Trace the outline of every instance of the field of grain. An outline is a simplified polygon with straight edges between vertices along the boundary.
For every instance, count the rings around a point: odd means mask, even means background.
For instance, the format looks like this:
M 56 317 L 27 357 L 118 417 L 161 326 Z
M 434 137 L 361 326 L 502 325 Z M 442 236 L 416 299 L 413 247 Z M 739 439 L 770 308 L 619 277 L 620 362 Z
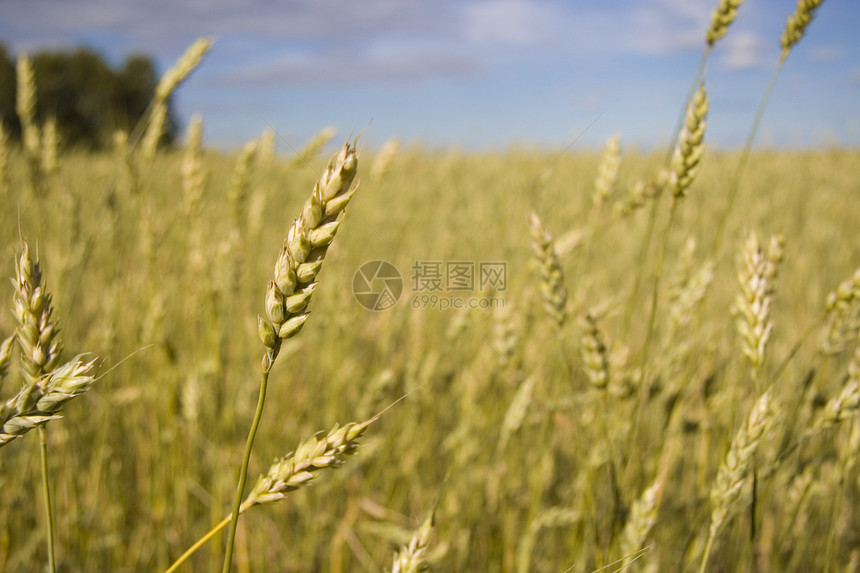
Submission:
M 733 152 L 704 148 L 707 98 L 702 87 L 691 103 L 673 160 L 664 151 L 632 152 L 613 139 L 601 153 L 515 148 L 490 153 L 402 147 L 326 146 L 328 130 L 302 150 L 284 149 L 271 131 L 232 156 L 205 149 L 205 121 L 193 120 L 181 149 L 157 150 L 150 132 L 119 136 L 113 152 L 56 151 L 44 125 L 20 147 L 0 141 L 0 267 L 14 281 L 0 292 L 9 312 L 0 313 L 2 396 L 0 475 L 0 571 L 43 571 L 50 530 L 57 571 L 163 571 L 215 526 L 220 528 L 177 570 L 214 571 L 221 567 L 242 453 L 250 450 L 248 482 L 232 560 L 237 571 L 484 571 L 558 573 L 569 571 L 859 571 L 860 423 L 860 245 L 856 240 L 860 152 L 848 149 Z M 384 310 L 368 310 L 358 273 L 370 261 L 388 261 L 403 281 L 369 276 L 372 293 L 396 287 Z M 65 392 L 55 368 L 92 361 L 79 390 Z M 244 448 L 258 398 L 262 366 L 267 396 L 253 448 Z M 47 463 L 53 524 L 46 524 L 43 461 Z M 329 250 L 326 223 L 341 221 Z M 715 21 L 710 43 L 726 31 Z M 39 402 L 20 395 L 29 383 Z M 51 300 L 40 288 L 36 260 Z

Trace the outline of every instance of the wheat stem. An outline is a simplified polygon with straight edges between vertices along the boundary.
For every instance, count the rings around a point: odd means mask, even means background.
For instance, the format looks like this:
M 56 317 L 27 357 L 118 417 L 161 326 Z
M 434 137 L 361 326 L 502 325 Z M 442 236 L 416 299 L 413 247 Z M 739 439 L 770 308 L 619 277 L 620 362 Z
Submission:
M 43 425 L 39 427 L 39 435 L 41 467 L 43 492 L 45 504 L 49 569 L 52 573 L 56 571 L 54 544 L 54 533 L 53 512 L 48 471 L 48 460 L 46 432 L 46 427 Z
M 246 444 L 235 497 L 231 514 L 230 525 L 223 569 L 223 573 L 229 573 L 232 565 L 232 559 L 235 537 L 242 498 L 247 477 L 248 466 L 255 436 L 261 419 L 264 406 L 270 368 L 264 368 L 262 372 L 257 406 Z

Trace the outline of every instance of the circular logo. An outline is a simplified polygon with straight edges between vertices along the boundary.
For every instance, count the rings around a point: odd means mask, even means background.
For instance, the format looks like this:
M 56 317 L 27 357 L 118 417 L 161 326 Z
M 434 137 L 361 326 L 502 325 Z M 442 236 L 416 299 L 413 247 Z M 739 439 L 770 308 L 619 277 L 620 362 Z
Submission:
M 376 311 L 387 310 L 396 304 L 403 292 L 403 279 L 398 269 L 392 264 L 386 261 L 377 260 L 365 263 L 355 273 L 352 283 L 352 289 L 357 302 L 366 309 Z

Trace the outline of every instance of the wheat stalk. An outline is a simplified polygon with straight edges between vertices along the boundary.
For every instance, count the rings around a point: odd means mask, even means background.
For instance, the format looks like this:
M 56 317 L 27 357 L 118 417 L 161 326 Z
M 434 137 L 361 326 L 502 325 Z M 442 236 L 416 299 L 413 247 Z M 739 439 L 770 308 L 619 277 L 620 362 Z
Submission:
M 232 556 L 236 530 L 251 451 L 264 406 L 269 373 L 280 350 L 282 341 L 295 335 L 301 330 L 309 315 L 307 306 L 317 285 L 316 278 L 328 249 L 343 219 L 345 209 L 357 187 L 352 186 L 358 164 L 355 147 L 347 142 L 336 157 L 331 160 L 314 187 L 312 194 L 304 204 L 301 213 L 291 226 L 275 265 L 273 279 L 268 282 L 265 301 L 267 319 L 258 316 L 258 334 L 266 350 L 261 363 L 261 378 L 258 402 L 246 444 L 231 515 L 223 572 L 228 573 L 232 566 Z
M 564 285 L 563 271 L 556 251 L 552 235 L 549 230 L 545 227 L 536 213 L 532 212 L 529 217 L 529 222 L 532 239 L 532 250 L 539 269 L 541 279 L 540 290 L 544 307 L 547 313 L 554 321 L 558 327 L 562 328 L 567 316 L 567 291 Z
M 36 92 L 34 72 L 30 60 L 25 53 L 18 57 L 16 70 L 17 78 L 16 111 L 20 121 L 22 130 L 22 139 L 24 148 L 29 157 L 37 159 L 40 149 L 40 135 L 36 120 Z
M 279 501 L 288 493 L 306 485 L 318 477 L 316 472 L 327 469 L 332 469 L 344 463 L 345 457 L 354 453 L 358 447 L 357 440 L 373 422 L 379 418 L 375 417 L 363 422 L 350 423 L 340 427 L 336 425 L 327 434 L 319 433 L 299 444 L 295 451 L 275 460 L 267 472 L 259 477 L 253 489 L 243 502 L 241 512 L 255 505 Z
M 580 325 L 582 329 L 582 335 L 581 339 L 583 363 L 591 385 L 598 390 L 604 390 L 608 386 L 610 378 L 608 353 L 594 316 L 590 310 L 586 310 L 580 316 Z
M 336 134 L 336 129 L 330 126 L 323 129 L 309 140 L 302 148 L 297 151 L 295 156 L 290 160 L 290 165 L 294 167 L 299 166 L 304 166 L 311 162 L 334 137 Z
M 620 135 L 615 135 L 607 140 L 605 149 L 598 168 L 598 174 L 595 181 L 595 190 L 592 196 L 592 201 L 593 205 L 598 206 L 603 205 L 613 193 L 617 179 L 620 165 Z
M 737 296 L 733 309 L 737 317 L 736 322 L 743 353 L 750 361 L 755 379 L 764 362 L 765 348 L 773 328 L 770 318 L 770 311 L 773 289 L 773 283 L 782 254 L 781 240 L 774 236 L 767 251 L 762 246 L 755 230 L 748 233 L 742 252 L 743 266 L 738 274 L 741 290 Z
M 643 491 L 641 495 L 632 505 L 628 519 L 621 533 L 620 549 L 622 557 L 628 557 L 637 553 L 643 548 L 650 532 L 656 522 L 664 486 L 664 478 L 660 475 L 651 485 Z
M 764 434 L 774 415 L 774 408 L 769 389 L 757 401 L 750 412 L 743 426 L 738 430 L 720 467 L 710 494 L 712 510 L 707 545 L 701 561 L 700 572 L 704 571 L 714 542 L 722 527 L 736 512 L 742 488 L 753 469 L 754 456 Z
M 369 426 L 379 418 L 378 415 L 362 422 L 352 422 L 342 426 L 335 425 L 327 434 L 320 432 L 300 443 L 295 451 L 275 460 L 266 473 L 260 476 L 253 490 L 241 504 L 238 509 L 239 515 L 256 505 L 275 502 L 284 499 L 287 493 L 308 485 L 319 476 L 316 472 L 335 468 L 343 464 L 348 456 L 354 454 L 359 446 L 358 440 Z M 197 550 L 229 524 L 235 522 L 231 515 L 226 517 L 195 543 L 167 569 L 165 573 L 173 573 Z
M 801 40 L 817 9 L 823 2 L 823 0 L 798 0 L 795 12 L 787 18 L 786 25 L 781 37 L 781 43 L 782 51 L 780 59 L 784 60 L 794 45 Z
M 709 105 L 704 83 L 702 83 L 689 103 L 687 109 L 684 127 L 680 132 L 671 167 L 669 178 L 669 186 L 675 201 L 682 199 L 700 169 L 700 162 L 705 150 L 704 135 L 707 122 L 706 118 Z
M 271 127 L 267 126 L 263 131 L 260 137 L 259 142 L 258 158 L 260 162 L 266 164 L 270 163 L 274 160 L 276 152 L 276 132 Z
M 260 336 L 270 355 L 270 362 L 267 368 L 271 367 L 282 340 L 292 337 L 300 331 L 308 317 L 307 306 L 317 285 L 316 277 L 321 267 L 329 246 L 341 224 L 344 210 L 357 188 L 351 186 L 356 173 L 357 163 L 355 148 L 347 143 L 326 168 L 316 185 L 312 194 L 303 206 L 301 215 L 291 225 L 275 265 L 273 276 L 267 287 L 266 300 L 267 321 L 260 316 L 259 321 Z
M 737 11 L 741 4 L 743 4 L 744 0 L 720 0 L 718 5 L 712 13 L 710 26 L 706 33 L 706 41 L 709 47 L 713 47 L 716 41 L 726 35 L 730 26 L 737 16 Z
M 426 554 L 435 521 L 435 510 L 430 515 L 415 532 L 407 544 L 402 547 L 395 555 L 391 571 L 391 573 L 418 573 L 426 570 L 429 566 L 426 560 Z
M 828 294 L 825 303 L 827 330 L 825 337 L 821 344 L 822 350 L 829 353 L 837 353 L 845 348 L 846 344 L 857 340 L 860 329 L 860 268 L 858 268 L 852 276 L 839 284 L 835 290 Z
M 209 38 L 200 38 L 193 43 L 180 58 L 161 78 L 156 88 L 154 97 L 151 107 L 149 122 L 146 128 L 142 144 L 142 153 L 145 159 L 150 160 L 154 157 L 163 133 L 167 115 L 169 98 L 200 64 L 203 58 L 213 45 L 213 40 Z
M 6 340 L 0 348 L 4 370 L 12 350 L 11 341 L 16 340 L 20 349 L 21 369 L 24 384 L 17 394 L 0 407 L 0 447 L 33 429 L 55 418 L 66 402 L 87 390 L 95 380 L 92 372 L 95 361 L 83 362 L 79 356 L 58 368 L 62 348 L 57 322 L 52 318 L 53 308 L 51 303 L 52 297 L 45 287 L 38 259 L 31 258 L 28 245 L 24 243 L 21 254 L 16 261 L 16 274 L 14 300 L 14 312 L 18 325 L 15 336 Z
M 52 116 L 47 119 L 43 127 L 41 142 L 41 162 L 43 173 L 49 176 L 52 175 L 57 171 L 58 165 L 58 150 L 60 142 L 57 126 L 56 118 Z
M 372 163 L 370 173 L 371 177 L 376 181 L 381 181 L 388 173 L 395 158 L 400 152 L 401 147 L 400 142 L 397 138 L 390 138 L 382 146 L 377 156 Z
M 860 410 L 860 345 L 858 345 L 848 368 L 848 380 L 840 394 L 830 399 L 817 417 L 809 433 L 816 432 L 830 428 L 857 415 Z
M 5 197 L 8 191 L 9 181 L 9 165 L 10 151 L 8 135 L 1 120 L 0 122 L 0 197 Z

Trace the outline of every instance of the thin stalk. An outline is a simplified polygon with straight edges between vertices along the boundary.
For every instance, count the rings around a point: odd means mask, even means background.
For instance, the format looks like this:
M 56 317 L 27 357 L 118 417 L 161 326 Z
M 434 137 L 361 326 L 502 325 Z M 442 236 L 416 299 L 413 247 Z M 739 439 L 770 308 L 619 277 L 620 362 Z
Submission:
M 752 145 L 754 141 L 766 107 L 768 103 L 785 60 L 785 58 L 781 57 L 773 73 L 757 110 L 754 120 L 747 137 L 741 157 L 735 170 L 729 190 L 726 206 L 720 218 L 711 252 L 711 259 L 716 260 L 722 246 L 722 242 L 729 217 L 731 213 L 739 188 L 741 178 L 749 158 Z
M 627 309 L 622 338 L 627 339 L 632 321 L 632 316 L 643 277 L 645 256 L 648 251 L 655 227 L 657 211 L 657 196 L 652 201 L 646 235 L 639 253 L 637 267 Z M 705 75 L 711 47 L 707 46 L 702 54 L 695 75 L 688 89 L 687 95 L 673 130 L 669 145 L 664 160 L 664 164 L 669 164 L 671 160 L 679 134 L 682 129 L 686 115 L 687 106 L 692 99 L 701 82 L 701 78 Z
M 703 556 L 700 564 L 699 573 L 705 573 L 707 563 L 712 549 L 715 535 L 709 534 L 707 542 Z
M 168 568 L 164 573 L 173 573 L 194 553 L 218 533 L 231 522 L 231 516 L 227 516 L 205 535 L 201 538 L 193 545 Z
M 623 339 L 627 340 L 632 323 L 632 319 L 644 273 L 646 256 L 650 248 L 650 246 L 656 224 L 658 204 L 659 204 L 658 197 L 651 198 L 651 205 L 646 233 L 637 258 L 638 262 L 631 291 L 626 314 L 623 332 Z
M 259 396 L 254 418 L 248 436 L 238 482 L 232 510 L 230 516 L 230 526 L 222 573 L 229 573 L 231 569 L 234 544 L 240 509 L 247 477 L 247 472 L 254 439 L 261 419 L 265 401 L 269 372 L 274 359 L 267 356 L 266 367 L 262 371 Z
M 639 386 L 638 397 L 632 430 L 629 435 L 627 446 L 628 451 L 637 432 L 641 413 L 646 399 L 646 384 L 648 360 L 653 337 L 658 303 L 658 295 L 663 271 L 664 259 L 670 231 L 674 219 L 677 203 L 673 198 L 670 209 L 669 216 L 663 233 L 662 244 L 658 253 L 654 276 L 654 282 L 652 294 L 645 341 L 643 347 L 640 368 L 642 382 Z
M 49 569 L 52 573 L 56 573 L 56 566 L 54 552 L 54 532 L 53 515 L 48 470 L 47 446 L 46 431 L 45 425 L 39 425 L 40 452 L 43 492 L 45 504 L 47 527 L 47 541 L 48 547 Z

